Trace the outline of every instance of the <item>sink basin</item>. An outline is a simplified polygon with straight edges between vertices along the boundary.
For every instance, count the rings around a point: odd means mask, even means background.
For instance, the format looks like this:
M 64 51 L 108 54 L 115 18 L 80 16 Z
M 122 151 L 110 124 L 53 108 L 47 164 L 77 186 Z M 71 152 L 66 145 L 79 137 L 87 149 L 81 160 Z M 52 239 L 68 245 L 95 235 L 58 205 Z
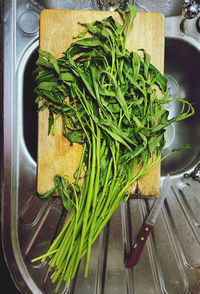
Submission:
M 192 102 L 196 112 L 195 116 L 184 121 L 175 124 L 166 131 L 167 144 L 163 152 L 163 156 L 173 148 L 179 147 L 187 143 L 191 144 L 192 149 L 173 154 L 163 162 L 161 184 L 167 174 L 171 174 L 171 181 L 168 195 L 158 219 L 156 226 L 146 245 L 138 265 L 132 270 L 124 270 L 124 259 L 152 205 L 154 200 L 131 199 L 126 203 L 122 203 L 111 219 L 108 225 L 102 232 L 92 248 L 92 253 L 88 279 L 83 279 L 84 259 L 81 263 L 76 278 L 67 290 L 63 284 L 59 293 L 77 294 L 81 293 L 90 294 L 97 293 L 135 294 L 147 293 L 159 293 L 180 294 L 187 293 L 196 294 L 200 293 L 200 278 L 199 274 L 200 260 L 200 217 L 199 182 L 189 177 L 185 178 L 184 173 L 190 174 L 199 162 L 200 119 L 198 106 L 200 69 L 196 66 L 200 63 L 200 46 L 198 32 L 193 30 L 192 34 L 180 32 L 181 15 L 166 16 L 166 37 L 165 74 L 168 79 L 171 98 L 179 96 Z M 65 220 L 66 214 L 58 198 L 45 201 L 30 194 L 36 187 L 37 153 L 37 106 L 34 102 L 33 87 L 34 78 L 32 74 L 38 54 L 37 50 L 39 46 L 36 14 L 41 12 L 41 1 L 30 1 L 20 0 L 15 2 L 16 6 L 9 1 L 3 8 L 4 20 L 3 26 L 4 32 L 4 59 L 3 70 L 4 74 L 3 109 L 3 132 L 2 185 L 2 240 L 8 267 L 15 284 L 21 293 L 54 293 L 54 285 L 51 284 L 47 264 L 39 262 L 33 264 L 31 260 L 48 249 L 58 230 Z M 27 27 L 19 21 L 26 16 L 27 11 L 34 21 L 34 31 L 31 26 Z M 172 103 L 167 106 L 172 116 L 180 109 Z
M 165 73 L 173 79 L 169 79 L 169 92 L 176 93 L 180 97 L 188 100 L 195 107 L 195 115 L 183 121 L 174 124 L 171 131 L 173 139 L 169 142 L 169 146 L 163 152 L 163 156 L 167 154 L 171 149 L 180 147 L 186 144 L 191 144 L 191 150 L 186 150 L 179 152 L 173 154 L 164 161 L 162 165 L 162 174 L 165 175 L 169 173 L 175 175 L 183 173 L 190 169 L 192 169 L 198 161 L 200 157 L 199 141 L 200 139 L 200 113 L 199 104 L 200 82 L 199 84 L 200 69 L 197 65 L 200 61 L 200 57 L 199 50 L 190 43 L 181 39 L 170 38 L 166 38 L 165 47 Z M 170 116 L 176 115 L 179 111 L 175 107 L 172 102 L 169 106 Z M 172 99 L 175 98 L 173 94 Z

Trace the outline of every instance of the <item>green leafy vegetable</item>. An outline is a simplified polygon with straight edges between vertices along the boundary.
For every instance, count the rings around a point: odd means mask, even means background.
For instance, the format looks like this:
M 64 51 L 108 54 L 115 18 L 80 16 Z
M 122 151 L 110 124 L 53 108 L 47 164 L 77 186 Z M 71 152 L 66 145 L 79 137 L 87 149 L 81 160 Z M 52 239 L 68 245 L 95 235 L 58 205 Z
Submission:
M 136 52 L 131 52 L 126 49 L 127 36 L 136 13 L 136 6 L 129 6 L 130 14 L 119 11 L 124 21 L 122 25 L 110 16 L 102 20 L 91 23 L 81 24 L 86 27 L 79 37 L 83 38 L 74 42 L 66 51 L 62 57 L 56 60 L 50 53 L 39 50 L 40 56 L 37 62 L 38 66 L 35 91 L 37 95 L 36 101 L 41 103 L 40 111 L 45 108 L 49 109 L 48 133 L 54 130 L 57 117 L 61 116 L 63 124 L 63 135 L 72 143 L 77 142 L 83 145 L 83 151 L 80 165 L 74 177 L 74 181 L 70 182 L 67 175 L 55 175 L 54 180 L 55 187 L 42 197 L 46 198 L 51 196 L 53 192 L 57 191 L 61 198 L 64 206 L 70 213 L 66 224 L 52 244 L 48 252 L 42 256 L 35 259 L 48 260 L 53 273 L 51 277 L 53 282 L 58 282 L 56 291 L 58 290 L 61 282 L 65 281 L 67 285 L 74 277 L 81 258 L 86 254 L 85 276 L 87 276 L 92 245 L 122 200 L 128 201 L 127 188 L 136 180 L 148 172 L 158 163 L 160 155 L 165 143 L 164 134 L 167 125 L 187 118 L 193 114 L 194 110 L 191 104 L 180 98 L 169 100 L 167 80 L 151 63 L 149 54 L 142 49 L 142 56 Z M 164 104 L 173 102 L 182 103 L 182 109 L 176 117 L 168 119 L 168 111 L 164 108 Z M 163 96 L 159 100 L 154 85 L 160 88 Z M 84 38 L 88 31 L 92 36 Z M 133 173 L 134 167 L 138 167 L 137 172 Z M 153 158 L 152 162 L 149 166 L 149 158 Z M 84 179 L 82 174 L 83 168 L 85 172 Z

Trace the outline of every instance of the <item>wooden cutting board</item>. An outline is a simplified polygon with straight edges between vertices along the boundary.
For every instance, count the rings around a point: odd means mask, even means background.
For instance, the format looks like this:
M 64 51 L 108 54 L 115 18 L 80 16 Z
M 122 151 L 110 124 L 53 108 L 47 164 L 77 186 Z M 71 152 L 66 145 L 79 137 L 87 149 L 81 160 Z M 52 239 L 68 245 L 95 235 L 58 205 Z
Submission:
M 72 148 L 66 139 L 62 135 L 61 120 L 58 119 L 56 126 L 55 135 L 47 135 L 48 123 L 48 111 L 39 112 L 38 119 L 38 160 L 37 183 L 37 189 L 38 193 L 43 194 L 53 187 L 53 177 L 57 174 L 63 174 L 72 177 L 79 164 L 82 147 L 78 144 L 74 144 Z M 43 10 L 40 17 L 40 48 L 49 51 L 57 58 L 61 56 L 63 52 L 67 49 L 73 40 L 73 37 L 77 35 L 84 28 L 78 23 L 90 22 L 98 19 L 102 19 L 112 14 L 119 22 L 121 19 L 117 12 L 103 11 L 53 10 Z M 130 31 L 127 42 L 127 48 L 130 50 L 136 50 L 143 47 L 151 56 L 151 62 L 163 73 L 164 61 L 164 16 L 158 13 L 145 13 L 137 13 L 134 23 Z M 148 175 L 147 175 L 137 182 L 139 193 L 143 196 L 155 196 L 159 193 L 160 183 L 160 166 L 158 166 Z M 135 184 L 134 191 L 136 186 Z

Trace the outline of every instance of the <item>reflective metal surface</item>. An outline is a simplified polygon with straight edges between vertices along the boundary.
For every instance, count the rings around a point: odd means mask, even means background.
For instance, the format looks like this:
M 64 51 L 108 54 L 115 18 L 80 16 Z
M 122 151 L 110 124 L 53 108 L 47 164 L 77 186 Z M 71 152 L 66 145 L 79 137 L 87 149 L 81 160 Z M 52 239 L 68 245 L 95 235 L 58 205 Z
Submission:
M 60 293 L 86 293 L 147 294 L 161 293 L 178 294 L 189 293 L 196 294 L 200 293 L 200 209 L 199 182 L 190 177 L 182 177 L 186 173 L 190 174 L 200 161 L 200 127 L 199 102 L 200 51 L 199 34 L 195 19 L 191 20 L 184 19 L 174 8 L 176 1 L 146 1 L 142 0 L 137 2 L 141 9 L 152 4 L 153 10 L 162 10 L 164 3 L 168 3 L 169 7 L 165 7 L 166 15 L 166 39 L 165 72 L 171 82 L 171 96 L 178 91 L 180 96 L 192 102 L 196 110 L 195 116 L 186 121 L 175 124 L 169 132 L 169 140 L 164 152 L 172 148 L 188 143 L 192 146 L 191 150 L 177 153 L 167 159 L 162 165 L 162 180 L 168 172 L 171 176 L 170 192 L 157 221 L 155 229 L 147 243 L 138 265 L 132 270 L 126 270 L 124 266 L 124 260 L 130 250 L 131 245 L 137 234 L 152 205 L 154 200 L 132 199 L 127 203 L 123 203 L 113 216 L 109 224 L 104 230 L 93 246 L 89 274 L 87 279 L 83 278 L 84 260 L 82 261 L 76 278 L 67 290 L 62 286 Z M 3 32 L 4 36 L 3 53 L 4 60 L 3 69 L 3 140 L 2 173 L 2 238 L 5 254 L 9 269 L 14 280 L 21 293 L 54 293 L 54 287 L 50 281 L 47 264 L 38 263 L 32 264 L 31 259 L 46 251 L 66 216 L 61 204 L 58 199 L 43 201 L 28 194 L 36 189 L 37 129 L 37 114 L 33 94 L 33 79 L 32 72 L 37 55 L 39 33 L 37 20 L 41 10 L 53 4 L 63 3 L 64 8 L 75 9 L 93 9 L 90 1 L 42 1 L 8 0 L 3 3 Z M 175 113 L 179 110 L 172 106 L 170 113 Z M 22 20 L 28 14 L 29 18 L 28 24 Z M 171 16 L 167 15 L 171 10 Z
M 166 16 L 170 16 L 179 15 L 181 14 L 181 0 L 150 0 L 152 1 L 144 0 L 135 0 L 135 5 L 139 6 L 138 7 L 138 11 L 144 11 L 159 12 Z
M 182 6 L 183 8 L 182 13 L 186 18 L 190 19 L 196 17 L 200 10 L 200 5 L 199 1 L 189 0 L 183 0 L 182 2 Z
M 81 9 L 88 10 L 93 9 L 92 4 L 92 0 L 56 0 L 37 0 L 39 1 L 32 0 L 35 2 L 39 2 L 39 4 L 41 4 L 43 8 L 52 9 L 73 9 L 73 10 L 77 9 Z

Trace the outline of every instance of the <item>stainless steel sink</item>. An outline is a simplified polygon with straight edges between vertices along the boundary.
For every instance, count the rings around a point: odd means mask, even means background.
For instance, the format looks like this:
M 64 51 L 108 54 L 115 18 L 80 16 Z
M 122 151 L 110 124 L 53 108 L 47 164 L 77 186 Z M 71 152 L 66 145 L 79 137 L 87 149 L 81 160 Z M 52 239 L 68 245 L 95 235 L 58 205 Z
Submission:
M 162 165 L 162 169 L 163 175 L 170 174 L 177 175 L 184 172 L 188 169 L 192 169 L 198 161 L 200 157 L 200 151 L 198 145 L 200 138 L 200 130 L 198 126 L 200 125 L 200 111 L 199 107 L 200 99 L 199 95 L 200 91 L 200 85 L 199 81 L 200 71 L 199 63 L 200 65 L 200 56 L 198 48 L 192 43 L 187 41 L 182 38 L 177 38 L 167 37 L 165 44 L 165 72 L 169 82 L 169 90 L 172 94 L 171 98 L 175 98 L 175 96 L 188 99 L 195 107 L 195 115 L 191 118 L 175 124 L 173 126 L 170 130 L 170 141 L 167 148 L 163 151 L 164 156 L 170 149 L 179 147 L 185 144 L 189 143 L 193 149 L 187 150 L 173 154 L 164 161 Z M 179 113 L 179 109 L 176 109 L 172 103 L 169 108 L 171 117 L 172 116 Z
M 84 259 L 80 266 L 76 278 L 67 290 L 63 284 L 59 293 L 85 293 L 148 294 L 161 293 L 178 294 L 189 293 L 196 294 L 200 293 L 200 182 L 184 174 L 190 175 L 199 162 L 200 150 L 199 144 L 200 138 L 199 96 L 200 90 L 199 78 L 200 74 L 200 39 L 196 24 L 197 19 L 186 20 L 180 15 L 179 7 L 170 1 L 164 1 L 176 8 L 161 11 L 166 15 L 166 39 L 165 74 L 169 81 L 171 97 L 178 95 L 189 100 L 194 105 L 196 112 L 195 116 L 185 121 L 173 125 L 167 132 L 167 143 L 163 155 L 172 148 L 188 143 L 192 145 L 192 149 L 175 153 L 164 161 L 162 165 L 162 182 L 166 174 L 170 173 L 171 177 L 170 191 L 154 230 L 145 248 L 139 264 L 132 270 L 124 270 L 124 259 L 141 225 L 154 201 L 152 200 L 132 199 L 127 203 L 122 203 L 121 207 L 116 211 L 111 220 L 93 246 L 89 275 L 87 279 L 83 278 Z M 28 194 L 36 189 L 37 149 L 37 115 L 33 92 L 33 78 L 32 73 L 37 56 L 39 29 L 39 16 L 41 9 L 48 8 L 48 1 L 9 0 L 4 3 L 3 12 L 3 31 L 4 35 L 3 54 L 3 127 L 2 186 L 2 239 L 6 260 L 14 282 L 21 293 L 54 293 L 54 288 L 50 281 L 47 263 L 31 263 L 31 259 L 46 251 L 66 216 L 60 201 L 56 199 L 45 201 Z M 91 1 L 68 1 L 68 5 L 77 4 L 72 7 L 67 7 L 67 1 L 60 1 L 60 7 L 78 9 L 93 9 Z M 136 1 L 140 10 L 151 10 L 144 7 L 146 1 Z M 170 114 L 176 113 L 177 109 L 171 105 Z M 160 6 L 165 2 L 160 1 Z

